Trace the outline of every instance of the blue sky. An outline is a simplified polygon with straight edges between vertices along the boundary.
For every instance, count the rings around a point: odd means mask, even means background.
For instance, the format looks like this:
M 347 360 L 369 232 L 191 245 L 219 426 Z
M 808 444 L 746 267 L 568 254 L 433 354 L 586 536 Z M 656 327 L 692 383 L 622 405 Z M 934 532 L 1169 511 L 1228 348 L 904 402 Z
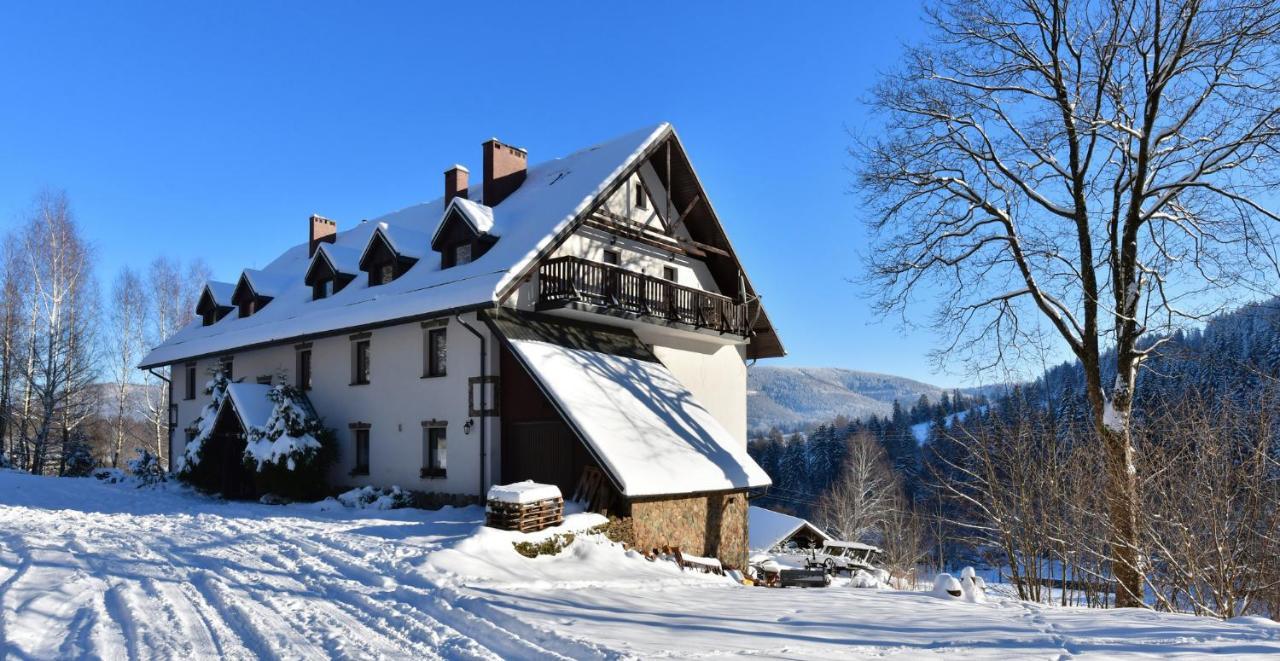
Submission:
M 880 71 L 892 67 L 903 43 L 921 36 L 920 8 L 916 2 L 807 5 L 772 3 L 493 4 L 262 2 L 132 4 L 33 3 L 0 7 L 0 222 L 12 227 L 42 187 L 64 188 L 99 257 L 99 276 L 105 286 L 124 264 L 143 265 L 158 254 L 206 258 L 218 279 L 233 279 L 243 267 L 262 266 L 287 246 L 304 239 L 307 216 L 316 212 L 348 224 L 440 195 L 443 169 L 458 161 L 479 168 L 479 144 L 490 135 L 528 148 L 533 161 L 551 158 L 658 120 L 675 124 L 791 355 L 772 364 L 844 367 L 904 375 L 944 385 L 965 383 L 964 375 L 936 372 L 925 355 L 934 338 L 877 320 L 856 283 L 866 240 L 857 198 L 849 194 L 848 128 L 866 125 L 868 111 L 860 102 Z

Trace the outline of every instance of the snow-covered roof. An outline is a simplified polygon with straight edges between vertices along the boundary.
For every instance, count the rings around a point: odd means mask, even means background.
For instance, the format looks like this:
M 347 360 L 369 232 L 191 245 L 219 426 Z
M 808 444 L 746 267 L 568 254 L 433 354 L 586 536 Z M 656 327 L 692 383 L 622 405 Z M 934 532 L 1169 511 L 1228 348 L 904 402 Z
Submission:
M 274 408 L 274 403 L 267 397 L 272 389 L 271 385 L 253 383 L 230 383 L 227 388 L 227 397 L 222 401 L 231 403 L 240 419 L 242 426 L 246 429 L 265 426 Z
M 507 341 L 523 365 L 538 382 L 617 483 L 624 496 L 632 497 L 742 489 L 767 486 L 771 483 L 766 473 L 749 457 L 744 446 L 714 418 L 664 365 L 656 361 L 564 346 L 542 341 L 507 337 Z
M 322 243 L 316 252 L 318 257 L 322 252 L 324 257 L 338 273 L 355 274 L 359 272 L 360 251 L 348 246 L 339 246 L 326 243 Z
M 874 546 L 852 541 L 830 540 L 825 541 L 826 546 L 878 552 L 883 551 L 879 548 Z
M 493 234 L 494 221 L 492 208 L 463 197 L 459 196 L 452 199 L 433 235 L 431 241 L 431 246 L 435 244 L 444 228 L 451 211 L 456 209 L 460 215 L 471 227 L 476 234 Z
M 430 241 L 429 236 L 421 232 L 400 226 L 392 226 L 385 222 L 379 222 L 358 261 L 363 262 L 366 255 L 373 245 L 378 236 L 384 237 L 396 255 L 418 259 L 423 258 L 430 250 Z
M 247 281 L 255 294 L 262 296 L 276 297 L 295 283 L 289 274 L 252 269 L 243 269 L 242 278 Z
M 440 270 L 438 260 L 424 259 L 390 283 L 371 287 L 358 279 L 332 296 L 313 301 L 303 281 L 310 259 L 307 242 L 293 246 L 262 270 L 292 284 L 271 303 L 245 319 L 231 315 L 207 327 L 197 319 L 155 348 L 142 361 L 140 367 L 147 368 L 230 351 L 447 311 L 492 306 L 498 295 L 519 278 L 544 249 L 548 248 L 592 202 L 606 193 L 615 178 L 633 166 L 650 147 L 670 133 L 670 126 L 665 123 L 635 131 L 563 158 L 532 165 L 522 185 L 492 209 L 491 234 L 502 237 L 488 251 L 471 262 Z M 397 211 L 337 233 L 333 246 L 363 251 L 376 227 L 384 225 L 391 229 L 388 237 L 403 254 L 424 254 L 445 209 L 442 198 Z M 481 186 L 470 187 L 469 198 L 480 198 Z
M 205 289 L 216 305 L 227 306 L 231 305 L 231 299 L 235 288 L 235 284 L 221 281 L 210 280 L 205 283 Z
M 823 540 L 830 540 L 830 536 L 806 520 L 783 513 L 752 505 L 749 509 L 749 547 L 754 551 L 766 552 L 783 544 L 799 530 L 806 527 Z

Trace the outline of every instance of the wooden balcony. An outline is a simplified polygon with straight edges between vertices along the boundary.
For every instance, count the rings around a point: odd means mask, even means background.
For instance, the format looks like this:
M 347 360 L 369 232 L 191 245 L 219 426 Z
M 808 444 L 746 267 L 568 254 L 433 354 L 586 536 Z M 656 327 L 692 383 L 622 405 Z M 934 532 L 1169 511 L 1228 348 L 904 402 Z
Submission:
M 539 269 L 539 292 L 537 308 L 542 310 L 578 306 L 594 307 L 605 313 L 639 316 L 700 329 L 747 337 L 749 325 L 746 306 L 722 295 L 680 285 L 664 279 L 576 257 L 560 257 L 546 261 Z

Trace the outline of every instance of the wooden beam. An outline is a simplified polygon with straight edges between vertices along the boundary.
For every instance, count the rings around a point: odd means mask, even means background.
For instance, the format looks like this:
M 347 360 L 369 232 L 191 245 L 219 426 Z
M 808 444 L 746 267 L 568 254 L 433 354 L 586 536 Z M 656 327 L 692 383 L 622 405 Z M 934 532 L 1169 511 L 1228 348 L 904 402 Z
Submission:
M 624 225 L 615 221 L 608 217 L 593 214 L 586 218 L 584 223 L 589 226 L 609 232 L 676 254 L 693 254 L 689 246 L 678 243 L 668 237 L 643 230 L 637 227 Z
M 697 194 L 680 214 L 675 221 L 669 224 L 668 230 L 674 232 L 676 228 L 683 224 L 685 220 L 695 207 L 702 199 L 701 194 Z

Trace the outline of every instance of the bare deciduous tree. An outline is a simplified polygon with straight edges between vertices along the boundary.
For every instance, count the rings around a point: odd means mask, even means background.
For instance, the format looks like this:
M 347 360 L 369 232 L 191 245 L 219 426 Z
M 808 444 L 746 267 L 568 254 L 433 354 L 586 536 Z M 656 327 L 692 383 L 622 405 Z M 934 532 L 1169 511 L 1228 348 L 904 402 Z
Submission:
M 124 267 L 114 281 L 109 314 L 110 332 L 109 362 L 112 379 L 112 400 L 111 441 L 109 461 L 112 467 L 119 467 L 122 454 L 131 438 L 132 421 L 137 417 L 137 385 L 140 380 L 136 365 L 144 352 L 147 309 L 147 298 L 142 279 L 131 267 Z
M 209 269 L 202 260 L 194 260 L 184 268 L 178 261 L 162 257 L 154 260 L 148 268 L 147 287 L 150 296 L 146 335 L 148 346 L 157 346 L 193 320 L 195 304 L 201 289 L 209 278 Z M 167 440 L 170 400 L 169 373 L 166 369 L 162 373 L 148 372 L 145 378 L 145 397 L 146 415 L 153 438 L 154 452 L 163 465 L 167 452 Z
M 1137 371 L 1154 347 L 1142 338 L 1211 313 L 1240 293 L 1270 290 L 1279 264 L 1270 221 L 1280 219 L 1261 198 L 1280 176 L 1272 161 L 1280 144 L 1280 66 L 1277 62 L 1280 5 L 1263 0 L 1117 0 L 1075 3 L 1064 0 L 943 0 L 929 13 L 935 36 L 928 45 L 908 50 L 904 67 L 886 76 L 873 97 L 886 122 L 882 132 L 853 151 L 861 163 L 857 183 L 876 211 L 870 278 L 880 286 L 882 310 L 901 310 L 915 294 L 937 294 L 936 325 L 955 339 L 938 356 L 966 353 L 976 368 L 1009 362 L 1044 333 L 1060 338 L 1084 367 L 1087 395 L 1106 461 L 1107 499 L 1118 606 L 1143 604 L 1142 502 L 1130 421 Z
M 845 540 L 862 540 L 881 531 L 883 524 L 895 506 L 900 489 L 897 478 L 880 443 L 871 433 L 861 432 L 849 438 L 846 460 L 836 480 L 815 504 L 814 517 L 818 524 Z

